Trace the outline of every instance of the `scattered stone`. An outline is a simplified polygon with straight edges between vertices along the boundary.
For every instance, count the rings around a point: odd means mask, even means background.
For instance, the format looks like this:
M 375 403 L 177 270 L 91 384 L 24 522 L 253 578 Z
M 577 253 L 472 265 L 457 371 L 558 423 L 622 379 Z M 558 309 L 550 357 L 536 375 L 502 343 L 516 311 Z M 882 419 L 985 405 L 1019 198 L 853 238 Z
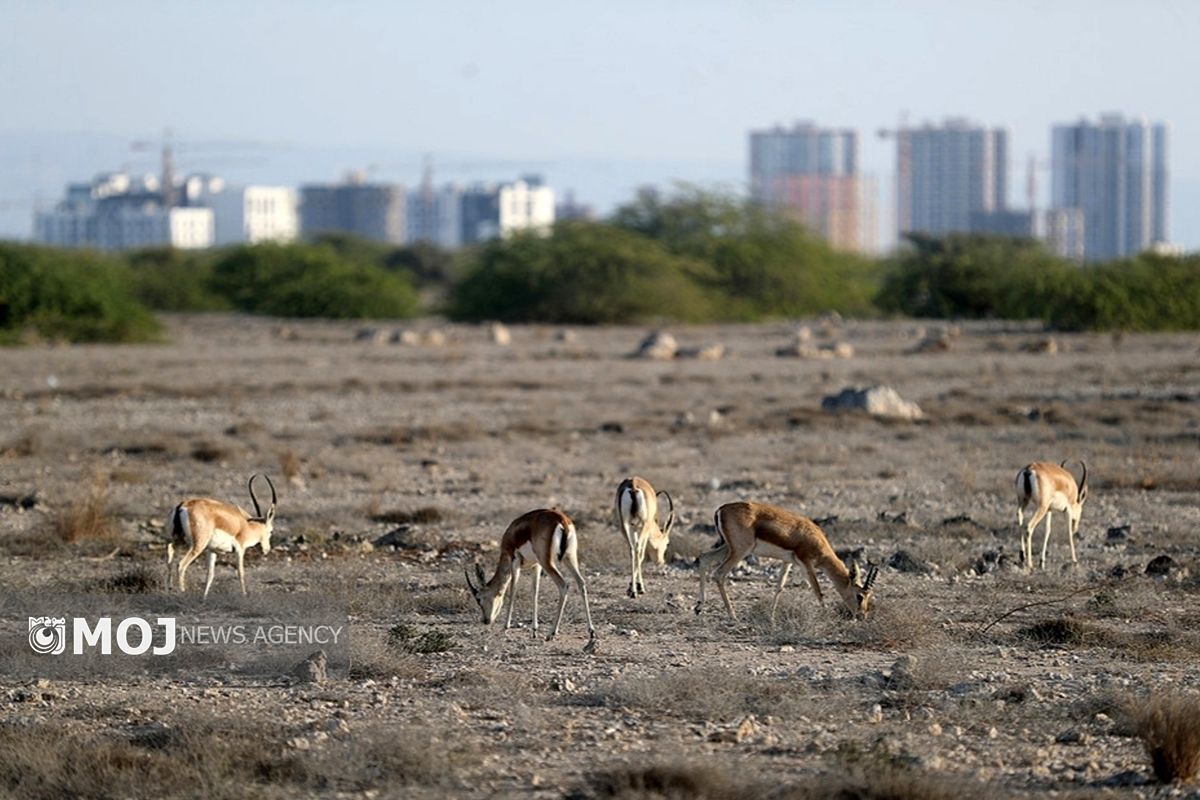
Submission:
M 323 728 L 323 732 L 329 735 L 340 738 L 349 735 L 350 731 L 350 727 L 345 719 L 337 718 L 331 718 L 324 723 Z
M 1027 353 L 1053 355 L 1059 353 L 1059 346 L 1057 340 L 1053 337 L 1048 337 L 1025 343 L 1021 345 L 1021 351 Z
M 670 360 L 674 358 L 678 350 L 678 345 L 674 337 L 669 332 L 661 331 L 655 331 L 643 339 L 633 357 L 638 358 L 657 360 Z
M 913 674 L 917 664 L 915 657 L 911 655 L 903 655 L 895 661 L 886 677 L 886 684 L 888 688 L 896 690 L 906 690 L 914 688 L 916 682 Z
M 824 360 L 852 358 L 855 352 L 853 346 L 844 342 L 820 346 L 814 346 L 806 341 L 798 340 L 788 345 L 778 348 L 774 353 L 779 357 L 790 357 L 814 360 Z
M 418 346 L 421 342 L 422 338 L 419 332 L 415 330 L 405 329 L 393 332 L 390 341 L 395 344 L 399 344 L 407 346 Z
M 497 323 L 490 324 L 489 331 L 489 335 L 492 342 L 497 345 L 502 346 L 509 346 L 512 342 L 512 336 L 508 327 L 501 323 Z
M 915 420 L 922 419 L 924 415 L 917 404 L 904 400 L 891 386 L 874 386 L 864 388 L 848 387 L 842 390 L 839 394 L 825 397 L 822 401 L 822 409 L 831 413 L 838 413 L 848 411 L 862 411 L 871 416 L 894 419 Z
M 300 339 L 300 334 L 294 327 L 287 325 L 281 325 L 276 327 L 272 330 L 275 337 L 285 341 L 296 341 Z
M 1012 562 L 1007 554 L 999 550 L 989 550 L 983 552 L 973 565 L 973 571 L 978 575 L 985 575 L 999 570 L 1008 566 Z
M 408 525 L 402 525 L 378 537 L 371 543 L 374 548 L 381 548 L 390 547 L 400 549 L 413 549 L 415 545 L 408 535 L 410 528 Z
M 1177 566 L 1174 560 L 1169 556 L 1164 554 L 1156 557 L 1149 562 L 1145 569 L 1145 574 L 1160 577 L 1166 577 L 1176 570 Z
M 355 336 L 355 341 L 379 345 L 388 342 L 388 333 L 384 329 L 371 327 L 365 327 L 357 330 Z
M 324 650 L 317 650 L 294 668 L 293 674 L 301 683 L 318 684 L 324 683 L 327 679 L 327 656 Z
M 1106 543 L 1110 544 L 1127 543 L 1131 532 L 1131 524 L 1109 527 L 1106 533 Z
M 886 563 L 887 566 L 902 573 L 911 573 L 925 575 L 931 574 L 934 570 L 929 564 L 913 556 L 909 551 L 901 549 L 892 554 Z
M 550 680 L 550 689 L 553 691 L 572 693 L 576 691 L 576 686 L 572 680 L 565 676 L 556 676 Z
M 437 330 L 431 330 L 424 336 L 424 343 L 430 346 L 444 346 L 447 342 L 447 336 L 443 331 Z
M 942 727 L 938 722 L 933 722 L 929 724 L 927 729 L 929 734 L 936 737 L 941 735 L 943 731 Z
M 954 336 L 951 330 L 938 328 L 931 331 L 909 352 L 913 354 L 948 352 L 951 348 Z
M 624 432 L 624 427 L 622 423 L 614 421 L 608 421 L 601 424 L 599 430 L 606 433 L 613 433 L 620 434 Z
M 874 724 L 880 724 L 883 720 L 883 712 L 881 703 L 875 703 L 872 707 L 868 715 L 868 721 Z
M 678 350 L 674 357 L 681 358 L 688 358 L 700 360 L 719 360 L 726 355 L 726 349 L 724 345 L 719 343 L 714 343 L 709 345 L 693 348 L 686 348 Z
M 1068 729 L 1057 735 L 1055 742 L 1061 744 L 1088 745 L 1093 741 L 1093 737 L 1085 731 L 1078 729 Z
M 573 343 L 577 340 L 577 335 L 573 330 L 565 329 L 556 332 L 554 338 L 556 342 L 568 344 Z

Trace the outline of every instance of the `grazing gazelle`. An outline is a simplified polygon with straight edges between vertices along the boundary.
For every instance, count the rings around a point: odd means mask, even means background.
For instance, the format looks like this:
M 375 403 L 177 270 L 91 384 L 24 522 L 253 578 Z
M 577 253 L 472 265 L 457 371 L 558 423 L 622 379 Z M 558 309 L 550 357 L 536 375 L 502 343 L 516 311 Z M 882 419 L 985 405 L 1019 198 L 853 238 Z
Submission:
M 698 559 L 700 587 L 695 613 L 700 614 L 705 600 L 705 579 L 717 561 L 714 577 L 718 590 L 731 618 L 736 618 L 726 590 L 726 579 L 735 566 L 750 553 L 780 559 L 785 562 L 773 600 L 771 615 L 772 619 L 793 565 L 802 564 L 806 570 L 809 582 L 819 601 L 823 604 L 823 597 L 816 574 L 818 568 L 831 580 L 846 606 L 855 615 L 864 615 L 870 610 L 873 586 L 879 569 L 872 565 L 865 577 L 855 561 L 848 570 L 835 553 L 821 529 L 810 519 L 778 507 L 752 502 L 733 502 L 722 506 L 715 511 L 716 528 L 722 540 L 715 548 L 702 554 Z
M 184 549 L 178 567 L 178 583 L 180 591 L 186 591 L 185 577 L 188 566 L 204 552 L 208 550 L 208 571 L 204 594 L 205 599 L 213 581 L 217 552 L 236 552 L 237 568 L 243 595 L 247 594 L 244 567 L 245 549 L 259 544 L 264 555 L 269 552 L 277 499 L 275 488 L 269 477 L 263 475 L 271 491 L 271 502 L 264 515 L 252 487 L 259 474 L 250 476 L 248 488 L 255 511 L 254 517 L 240 507 L 209 498 L 197 498 L 184 501 L 173 509 L 166 522 L 167 548 L 167 586 L 171 587 L 171 570 L 176 545 Z
M 622 481 L 617 490 L 615 505 L 620 528 L 626 539 L 630 553 L 631 577 L 628 594 L 631 598 L 645 592 L 642 569 L 648 550 L 652 552 L 656 564 L 661 565 L 665 564 L 665 553 L 669 543 L 669 534 L 675 517 L 673 501 L 666 491 L 656 492 L 650 483 L 643 478 L 635 476 Z M 659 494 L 666 498 L 669 508 L 665 523 L 660 527 L 657 518 Z
M 466 581 L 481 610 L 483 624 L 490 625 L 499 615 L 507 592 L 511 586 L 512 594 L 505 628 L 511 628 L 521 567 L 532 564 L 534 585 L 532 633 L 536 636 L 538 631 L 538 609 L 540 574 L 543 568 L 557 587 L 559 594 L 558 612 L 548 640 L 553 639 L 558 632 L 570 589 L 559 568 L 565 566 L 571 574 L 583 597 L 589 633 L 589 645 L 594 644 L 595 636 L 585 583 L 579 568 L 577 550 L 578 540 L 575 525 L 567 515 L 556 509 L 538 509 L 521 515 L 510 523 L 500 540 L 500 555 L 496 571 L 490 580 L 486 579 L 479 563 L 474 564 L 478 585 L 472 581 L 470 570 L 466 570 Z
M 1087 496 L 1087 466 L 1081 459 L 1082 476 L 1078 486 L 1073 475 L 1065 468 L 1068 461 L 1064 460 L 1060 465 L 1044 462 L 1034 462 L 1021 469 L 1016 476 L 1016 486 L 1018 501 L 1018 525 L 1025 526 L 1022 536 L 1022 552 L 1026 571 L 1032 571 L 1033 559 L 1032 549 L 1034 530 L 1044 516 L 1046 523 L 1039 568 L 1044 570 L 1051 529 L 1051 511 L 1065 511 L 1068 517 L 1067 531 L 1072 563 L 1077 563 L 1074 537 L 1078 529 L 1083 504 Z M 1024 512 L 1031 503 L 1035 506 L 1035 511 L 1026 527 L 1024 521 Z

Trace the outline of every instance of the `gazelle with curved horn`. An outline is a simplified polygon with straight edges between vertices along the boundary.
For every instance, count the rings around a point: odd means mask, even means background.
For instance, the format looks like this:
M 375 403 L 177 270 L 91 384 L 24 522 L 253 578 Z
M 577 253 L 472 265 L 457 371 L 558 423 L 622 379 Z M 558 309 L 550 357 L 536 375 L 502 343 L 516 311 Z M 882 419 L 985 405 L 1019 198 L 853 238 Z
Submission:
M 500 556 L 494 575 L 487 580 L 480 565 L 475 562 L 474 569 L 477 582 L 473 582 L 470 568 L 466 569 L 467 584 L 481 610 L 483 623 L 488 626 L 499 617 L 506 593 L 512 591 L 505 628 L 511 628 L 520 573 L 523 566 L 531 563 L 534 581 L 532 631 L 536 637 L 538 630 L 538 605 L 541 571 L 545 570 L 559 591 L 559 604 L 553 628 L 546 640 L 552 639 L 558 633 L 568 595 L 569 588 L 560 568 L 565 566 L 582 594 L 589 633 L 589 647 L 594 647 L 595 634 L 585 582 L 579 568 L 577 551 L 578 539 L 574 523 L 567 515 L 556 509 L 538 509 L 519 516 L 509 524 L 500 541 Z
M 754 502 L 733 502 L 722 506 L 715 511 L 715 523 L 722 542 L 698 558 L 700 582 L 699 597 L 694 610 L 701 613 L 705 598 L 705 579 L 717 563 L 714 574 L 718 590 L 731 618 L 736 618 L 726 590 L 727 576 L 750 553 L 785 561 L 773 599 L 771 615 L 773 621 L 778 602 L 794 564 L 804 565 L 811 588 L 823 605 L 823 596 L 816 573 L 819 568 L 830 579 L 848 609 L 857 617 L 869 613 L 873 597 L 872 590 L 879 569 L 872 565 L 865 576 L 856 561 L 848 569 L 834 551 L 820 527 L 808 518 L 778 507 Z
M 1018 525 L 1025 527 L 1022 533 L 1022 552 L 1026 571 L 1032 571 L 1033 559 L 1032 549 L 1034 530 L 1044 516 L 1046 523 L 1039 568 L 1044 570 L 1051 529 L 1052 511 L 1066 511 L 1068 520 L 1067 530 L 1072 562 L 1078 564 L 1074 540 L 1080 521 L 1083 504 L 1087 496 L 1087 468 L 1083 460 L 1078 461 L 1083 471 L 1078 486 L 1074 477 L 1066 468 L 1068 460 L 1064 460 L 1060 465 L 1044 462 L 1034 462 L 1021 469 L 1016 476 L 1016 486 L 1018 502 Z M 1027 526 L 1024 521 L 1025 509 L 1032 504 L 1035 510 Z
M 617 490 L 615 506 L 620 527 L 629 547 L 630 556 L 631 578 L 628 594 L 631 598 L 645 592 L 642 569 L 648 551 L 652 552 L 656 564 L 661 565 L 665 564 L 665 553 L 669 543 L 669 534 L 675 518 L 675 512 L 672 499 L 666 491 L 656 492 L 650 483 L 641 477 L 633 476 L 622 481 Z M 666 519 L 660 527 L 658 520 L 658 500 L 660 496 L 665 497 L 669 508 Z
M 249 478 L 248 488 L 256 513 L 252 516 L 240 507 L 210 498 L 197 498 L 186 500 L 175 507 L 168 518 L 165 531 L 168 539 L 167 556 L 167 586 L 171 586 L 171 574 L 176 545 L 184 549 L 177 570 L 179 591 L 186 591 L 185 577 L 188 566 L 204 552 L 208 551 L 208 571 L 204 594 L 205 599 L 213 582 L 217 552 L 235 552 L 237 556 L 237 568 L 243 595 L 247 593 L 245 580 L 244 559 L 246 549 L 259 544 L 264 555 L 270 552 L 270 542 L 276 510 L 276 490 L 268 476 L 255 474 Z M 271 502 L 264 515 L 254 492 L 254 482 L 259 476 L 265 479 L 271 491 Z

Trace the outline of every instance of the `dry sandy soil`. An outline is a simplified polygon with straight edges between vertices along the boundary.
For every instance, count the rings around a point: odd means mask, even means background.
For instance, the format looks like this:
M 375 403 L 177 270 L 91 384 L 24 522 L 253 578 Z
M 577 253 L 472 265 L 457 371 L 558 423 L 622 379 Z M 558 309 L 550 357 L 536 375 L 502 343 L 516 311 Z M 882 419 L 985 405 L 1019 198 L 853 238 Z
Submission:
M 673 329 L 683 346 L 722 342 L 730 353 L 720 361 L 627 359 L 646 330 L 514 328 L 511 346 L 493 344 L 485 328 L 444 326 L 445 344 L 400 345 L 356 340 L 358 326 L 209 316 L 169 319 L 169 345 L 137 347 L 36 347 L 0 352 L 0 583 L 7 597 L 69 592 L 132 593 L 144 607 L 254 610 L 307 592 L 340 607 L 351 623 L 351 646 L 320 685 L 201 659 L 171 672 L 40 678 L 11 658 L 0 678 L 0 794 L 20 797 L 297 796 L 788 797 L 1171 796 L 1189 789 L 1158 786 L 1136 731 L 1138 713 L 1154 695 L 1176 704 L 1200 688 L 1200 337 L 1193 335 L 1059 335 L 1057 355 L 1024 351 L 1042 335 L 1022 325 L 966 325 L 948 351 L 916 354 L 917 322 L 842 322 L 827 332 L 857 350 L 850 360 L 776 358 L 794 324 Z M 772 502 L 821 519 L 834 547 L 882 563 L 875 614 L 865 622 L 845 618 L 830 591 L 822 608 L 799 575 L 785 593 L 775 625 L 765 619 L 778 562 L 750 562 L 734 573 L 730 591 L 740 619 L 728 620 L 715 594 L 697 617 L 695 555 L 713 545 L 712 509 L 735 498 Z M 560 637 L 550 642 L 529 635 L 529 578 L 523 581 L 515 629 L 484 628 L 463 582 L 463 567 L 478 558 L 491 570 L 500 532 L 518 513 L 557 505 L 575 517 L 600 647 L 589 655 L 580 597 L 572 594 Z M 246 504 L 245 479 L 254 470 L 272 473 L 280 492 L 275 551 L 248 556 L 248 601 L 224 558 L 207 605 L 200 604 L 203 565 L 197 561 L 186 598 L 163 592 L 161 521 L 176 501 L 203 493 Z M 1060 513 L 1046 572 L 1027 576 L 1017 563 L 1014 475 L 1025 462 L 1085 458 L 1091 471 L 1076 568 L 1071 567 Z M 628 599 L 625 548 L 612 520 L 612 494 L 624 476 L 639 473 L 672 493 L 680 513 L 666 567 L 646 566 L 647 594 Z M 919 423 L 823 413 L 820 400 L 847 386 L 886 383 L 925 410 Z M 1164 554 L 1173 560 L 1165 576 L 1146 575 L 1147 563 Z M 543 581 L 541 621 L 551 619 L 555 594 Z

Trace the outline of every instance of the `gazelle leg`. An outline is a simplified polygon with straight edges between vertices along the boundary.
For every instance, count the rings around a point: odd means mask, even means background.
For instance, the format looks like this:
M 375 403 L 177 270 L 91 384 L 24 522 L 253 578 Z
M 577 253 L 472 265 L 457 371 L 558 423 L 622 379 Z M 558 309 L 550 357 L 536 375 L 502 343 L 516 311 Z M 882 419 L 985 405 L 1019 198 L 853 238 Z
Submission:
M 556 617 L 552 632 L 547 636 L 547 641 L 551 640 L 557 635 L 561 622 L 568 596 L 568 587 L 565 580 L 557 569 L 550 566 L 546 566 L 546 572 L 558 589 L 559 593 L 559 603 Z
M 595 639 L 595 634 L 594 627 L 590 611 L 590 605 L 585 582 L 578 564 L 576 551 L 570 549 L 566 555 L 566 561 L 567 567 L 580 591 L 582 596 L 585 609 L 585 615 L 587 622 L 589 635 L 589 639 Z
M 714 578 L 720 595 L 729 614 L 731 619 L 737 619 L 727 593 L 726 581 L 729 574 L 741 560 L 742 555 L 734 553 L 730 547 L 730 551 L 723 562 L 716 570 L 714 574 Z
M 241 547 L 237 547 L 237 568 L 243 596 L 247 595 L 246 583 L 245 582 L 244 559 L 245 549 Z
M 627 593 L 630 598 L 636 598 L 637 592 L 638 569 L 637 556 L 638 551 L 636 539 L 627 520 L 622 519 L 622 527 L 626 537 L 630 555 L 630 582 Z
M 167 549 L 166 572 L 166 588 L 168 591 L 172 589 L 173 584 L 172 575 L 173 570 L 172 569 L 174 558 L 174 543 L 167 543 Z
M 728 544 L 722 543 L 716 547 L 701 554 L 697 559 L 699 578 L 699 596 L 693 612 L 700 615 L 705 599 L 705 584 L 707 576 L 712 570 L 712 564 L 724 559 L 728 552 Z
M 207 576 L 203 598 L 206 599 L 213 581 L 217 556 L 216 552 L 210 551 L 208 554 L 208 567 Z
M 1078 521 L 1072 522 L 1068 514 L 1068 538 L 1072 561 L 1073 564 L 1077 564 L 1078 562 L 1074 540 L 1075 534 L 1078 528 Z
M 806 570 L 809 583 L 815 594 L 820 604 L 823 605 L 823 595 L 819 584 L 817 575 L 814 568 L 811 563 L 803 562 Z
M 511 629 L 517 596 L 517 592 L 521 569 L 521 560 L 519 557 L 514 559 L 512 567 L 512 575 L 510 589 L 511 593 L 505 627 L 506 630 Z
M 1045 532 L 1039 566 L 1040 569 L 1045 570 L 1046 559 L 1048 548 L 1048 543 L 1051 532 L 1051 528 L 1052 512 L 1047 512 L 1045 516 Z
M 541 569 L 540 565 L 535 563 L 533 567 L 533 607 L 532 630 L 534 636 L 537 636 L 539 624 L 538 615 L 539 592 L 540 588 Z
M 649 539 L 647 532 L 643 530 L 642 534 L 639 536 L 637 560 L 637 590 L 638 594 L 644 594 L 645 592 L 643 571 Z
M 790 561 L 785 563 L 781 572 L 777 588 L 773 600 L 770 615 L 770 621 L 774 624 L 778 602 L 784 590 L 793 565 Z
M 189 550 L 180 560 L 178 570 L 178 581 L 180 592 L 186 591 L 186 570 L 195 559 L 199 556 L 198 552 Z
M 1025 566 L 1026 572 L 1032 572 L 1033 568 L 1033 543 L 1035 530 L 1043 518 L 1048 515 L 1048 510 L 1043 510 L 1039 509 L 1030 519 L 1025 529 L 1024 549 L 1023 553 L 1025 561 Z

